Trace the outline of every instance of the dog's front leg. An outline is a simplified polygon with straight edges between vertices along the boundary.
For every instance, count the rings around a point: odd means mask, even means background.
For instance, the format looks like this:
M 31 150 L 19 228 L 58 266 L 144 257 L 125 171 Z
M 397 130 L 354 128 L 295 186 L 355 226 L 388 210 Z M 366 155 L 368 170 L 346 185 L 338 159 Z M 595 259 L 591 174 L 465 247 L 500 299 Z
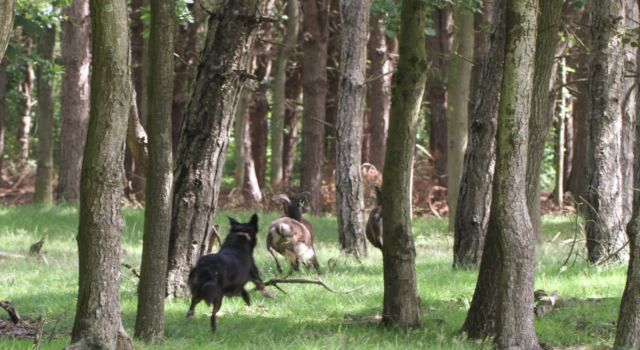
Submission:
M 251 299 L 249 294 L 244 288 L 241 292 L 241 295 L 243 299 L 247 306 L 251 306 Z
M 259 270 L 258 269 L 254 262 L 252 262 L 252 267 L 250 271 L 250 276 L 251 280 L 255 285 L 259 292 L 264 296 L 272 299 L 275 298 L 275 294 L 272 292 L 267 290 L 265 285 L 260 276 Z

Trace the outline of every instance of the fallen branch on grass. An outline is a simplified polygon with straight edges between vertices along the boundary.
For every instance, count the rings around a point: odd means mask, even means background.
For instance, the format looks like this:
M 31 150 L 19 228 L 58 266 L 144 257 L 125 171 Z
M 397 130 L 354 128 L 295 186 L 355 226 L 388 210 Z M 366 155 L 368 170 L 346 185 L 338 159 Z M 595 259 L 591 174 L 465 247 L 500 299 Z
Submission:
M 22 322 L 22 319 L 18 313 L 13 305 L 6 301 L 0 301 L 0 307 L 1 307 L 8 313 L 11 320 L 14 324 L 18 324 L 18 323 Z
M 25 259 L 26 257 L 26 256 L 18 254 L 11 253 L 5 252 L 1 252 L 0 250 L 0 259 Z
M 121 265 L 126 268 L 130 270 L 132 274 L 138 278 L 140 278 L 140 275 L 138 271 L 130 265 L 126 263 L 122 263 Z
M 286 283 L 291 284 L 312 284 L 319 285 L 331 292 L 338 293 L 350 293 L 358 290 L 364 288 L 364 284 L 351 289 L 339 291 L 326 284 L 324 281 L 319 278 L 313 280 L 301 279 L 271 279 L 264 283 L 265 286 L 273 286 L 281 291 L 286 294 L 286 292 L 279 287 L 278 284 Z

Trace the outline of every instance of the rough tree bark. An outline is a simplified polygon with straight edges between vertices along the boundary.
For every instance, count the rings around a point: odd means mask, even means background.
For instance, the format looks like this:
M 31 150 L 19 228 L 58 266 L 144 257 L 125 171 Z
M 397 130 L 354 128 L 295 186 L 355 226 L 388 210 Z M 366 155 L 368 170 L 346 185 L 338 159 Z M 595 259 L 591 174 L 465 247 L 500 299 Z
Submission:
M 54 173 L 53 169 L 54 117 L 54 90 L 45 68 L 42 63 L 36 67 L 38 111 L 38 147 L 35 192 L 33 199 L 34 203 L 53 204 L 53 181 Z M 54 51 L 57 29 L 53 25 L 49 28 L 45 28 L 39 39 L 37 48 L 39 56 L 48 62 L 52 62 L 54 58 Z
M 273 98 L 271 119 L 271 186 L 275 191 L 279 191 L 283 180 L 283 143 L 285 111 L 286 93 L 285 89 L 287 64 L 291 53 L 295 50 L 295 46 L 298 38 L 299 26 L 299 5 L 297 0 L 288 0 L 286 6 L 287 21 L 286 22 L 286 32 L 275 62 L 273 72 L 273 83 L 272 90 Z
M 447 91 L 448 95 L 447 108 L 447 170 L 447 200 L 449 208 L 449 230 L 453 231 L 455 224 L 455 212 L 459 191 L 459 187 L 468 135 L 468 125 L 469 115 L 468 111 L 473 57 L 474 51 L 474 13 L 460 5 L 454 9 L 453 17 L 454 31 L 451 56 L 447 74 Z
M 126 134 L 128 112 L 131 96 L 127 4 L 125 0 L 92 0 L 90 9 L 93 33 L 91 86 L 92 84 L 90 122 L 82 169 L 78 236 L 79 270 L 79 287 L 76 313 L 70 349 L 104 348 L 109 349 L 132 349 L 131 341 L 123 328 L 120 313 L 120 238 L 124 225 L 121 209 L 123 170 L 123 153 Z
M 13 31 L 13 25 L 15 10 L 16 0 L 0 0 L 0 61 L 2 61 L 7 46 L 10 39 L 11 34 Z
M 228 142 L 228 138 L 239 93 L 243 82 L 248 76 L 249 62 L 254 33 L 258 23 L 257 16 L 260 0 L 243 0 L 230 2 L 215 9 L 209 18 L 208 29 L 204 48 L 202 52 L 192 95 L 181 131 L 174 173 L 174 187 L 167 287 L 167 292 L 169 296 L 180 295 L 185 291 L 187 273 L 207 248 L 207 239 L 212 227 L 212 218 L 216 211 L 219 189 Z
M 504 1 L 492 2 L 487 1 L 485 5 L 485 10 L 490 20 L 490 30 L 486 32 L 487 40 L 487 50 L 483 55 L 479 83 L 482 88 L 477 88 L 469 133 L 469 139 L 464 161 L 456 212 L 456 222 L 454 230 L 454 267 L 476 267 L 480 264 L 489 217 L 494 166 L 496 126 L 504 59 L 505 31 L 504 27 L 505 19 Z
M 164 300 L 166 293 L 166 275 L 169 238 L 171 226 L 171 197 L 172 177 L 171 124 L 173 96 L 173 77 L 174 71 L 173 62 L 175 22 L 176 11 L 175 0 L 151 0 L 151 21 L 149 41 L 148 112 L 147 127 L 149 131 L 149 160 L 146 176 L 146 200 L 142 260 L 138 288 L 138 304 L 135 331 L 135 337 L 151 342 L 161 341 L 164 336 Z
M 559 40 L 558 32 L 560 27 L 563 0 L 540 1 L 538 21 L 539 32 L 536 41 L 535 64 L 531 118 L 529 122 L 529 138 L 526 179 L 527 189 L 527 203 L 534 231 L 538 232 L 540 224 L 540 176 L 545 143 L 554 117 L 553 108 L 556 96 L 553 84 L 555 75 L 554 62 L 556 50 Z
M 24 68 L 24 77 L 18 89 L 22 96 L 21 103 L 21 113 L 20 122 L 17 135 L 18 151 L 18 163 L 21 169 L 26 166 L 30 151 L 30 137 L 32 118 L 31 116 L 32 108 L 35 104 L 33 97 L 33 88 L 35 77 L 35 73 L 30 62 L 26 62 Z M 23 34 L 24 41 L 23 43 L 26 54 L 30 54 L 32 50 L 32 39 L 25 34 Z
M 364 189 L 360 166 L 362 146 L 363 122 L 366 99 L 366 86 L 367 38 L 371 0 L 366 0 L 354 2 L 343 0 L 340 2 L 342 22 L 342 39 L 340 75 L 338 96 L 337 135 L 336 194 L 337 215 L 339 239 L 342 251 L 357 258 L 363 258 L 367 256 L 367 246 L 364 229 Z
M 621 248 L 625 243 L 624 224 L 622 208 L 620 150 L 622 120 L 621 111 L 621 99 L 624 52 L 622 41 L 623 23 L 625 16 L 625 7 L 624 0 L 615 0 L 597 4 L 592 9 L 592 33 L 593 41 L 589 82 L 591 99 L 590 124 L 587 158 L 588 179 L 587 200 L 588 206 L 585 211 L 588 259 L 592 264 L 613 254 L 615 259 L 624 257 L 627 253 Z
M 421 323 L 416 277 L 415 257 L 416 253 L 411 229 L 412 215 L 411 204 L 413 161 L 413 155 L 420 109 L 427 76 L 427 62 L 424 42 L 425 18 L 427 14 L 427 4 L 420 0 L 404 0 L 402 4 L 399 44 L 399 61 L 396 73 L 396 84 L 392 93 L 392 106 L 388 136 L 383 177 L 383 227 L 384 243 L 383 249 L 384 295 L 382 323 L 389 326 L 416 327 Z
M 329 6 L 326 0 L 302 0 L 304 37 L 303 52 L 303 89 L 304 101 L 302 136 L 301 171 L 301 190 L 310 193 L 309 206 L 311 214 L 319 214 L 321 210 L 321 201 L 324 158 L 324 141 L 327 88 L 327 72 L 326 74 Z
M 61 99 L 60 163 L 58 185 L 56 191 L 60 200 L 68 202 L 75 202 L 79 199 L 80 180 L 83 152 L 86 138 L 89 115 L 89 100 L 90 92 L 89 77 L 91 56 L 90 47 L 90 31 L 89 0 L 73 0 L 72 4 L 63 10 L 64 19 L 61 24 L 62 33 L 61 44 L 62 65 L 64 66 L 64 73 L 62 78 Z
M 472 339 L 493 337 L 498 349 L 541 349 L 534 331 L 533 312 L 535 239 L 526 202 L 526 167 L 528 131 L 533 91 L 534 58 L 532 54 L 536 50 L 537 0 L 506 0 L 506 45 L 498 120 L 495 174 L 492 195 L 492 205 L 487 234 L 485 252 L 482 259 L 478 281 L 472 303 L 463 328 Z

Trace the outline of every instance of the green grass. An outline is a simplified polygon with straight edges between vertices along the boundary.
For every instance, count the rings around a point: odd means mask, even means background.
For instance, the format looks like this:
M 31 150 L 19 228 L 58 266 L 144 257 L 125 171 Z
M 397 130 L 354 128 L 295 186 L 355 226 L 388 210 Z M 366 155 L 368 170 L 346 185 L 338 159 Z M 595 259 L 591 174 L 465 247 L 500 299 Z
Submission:
M 137 349 L 201 349 L 214 347 L 232 349 L 380 349 L 387 348 L 470 349 L 491 348 L 490 344 L 467 341 L 458 335 L 474 290 L 476 275 L 475 271 L 455 271 L 450 268 L 453 238 L 446 233 L 446 220 L 416 220 L 414 230 L 417 253 L 417 269 L 422 307 L 423 327 L 409 331 L 384 329 L 378 325 L 383 294 L 381 254 L 372 248 L 369 256 L 361 264 L 340 255 L 337 245 L 337 229 L 335 217 L 309 217 L 314 226 L 318 254 L 325 282 L 339 289 L 347 289 L 363 284 L 365 288 L 350 294 L 333 294 L 317 286 L 303 285 L 282 285 L 288 294 L 279 293 L 274 301 L 252 292 L 252 307 L 246 307 L 240 298 L 225 298 L 218 322 L 218 333 L 212 336 L 209 330 L 209 308 L 202 303 L 196 310 L 196 318 L 188 320 L 184 318 L 188 305 L 188 298 L 169 300 L 166 305 L 166 340 L 163 345 L 147 345 L 135 341 Z M 10 300 L 25 319 L 45 318 L 45 339 L 42 345 L 44 349 L 60 349 L 68 344 L 75 311 L 77 286 L 77 249 L 75 239 L 78 217 L 75 207 L 28 207 L 0 208 L 0 250 L 25 255 L 30 245 L 46 235 L 46 264 L 35 259 L 0 260 L 0 300 Z M 566 268 L 561 267 L 571 247 L 565 241 L 574 237 L 574 217 L 546 217 L 543 224 L 544 233 L 538 248 L 536 288 L 548 291 L 558 290 L 561 300 L 559 307 L 547 318 L 536 321 L 537 334 L 541 341 L 562 348 L 577 346 L 603 349 L 612 344 L 620 298 L 624 284 L 626 267 L 621 264 L 597 268 L 589 268 L 581 257 Z M 141 210 L 126 210 L 125 217 L 127 225 L 122 241 L 125 262 L 137 267 L 141 256 L 143 217 Z M 132 335 L 135 320 L 136 298 L 136 280 L 129 270 L 122 268 L 122 315 L 127 331 Z M 275 264 L 264 248 L 264 235 L 268 224 L 277 215 L 266 213 L 260 216 L 260 241 L 255 257 L 265 279 L 276 276 Z M 28 349 L 32 342 L 0 338 L 0 349 Z M 223 233 L 228 229 L 226 216 L 218 215 L 217 220 Z M 328 271 L 327 262 L 330 258 L 338 262 L 332 271 Z M 238 220 L 246 220 L 249 213 L 232 213 Z M 574 248 L 584 254 L 583 242 Z M 0 310 L 0 317 L 7 317 Z

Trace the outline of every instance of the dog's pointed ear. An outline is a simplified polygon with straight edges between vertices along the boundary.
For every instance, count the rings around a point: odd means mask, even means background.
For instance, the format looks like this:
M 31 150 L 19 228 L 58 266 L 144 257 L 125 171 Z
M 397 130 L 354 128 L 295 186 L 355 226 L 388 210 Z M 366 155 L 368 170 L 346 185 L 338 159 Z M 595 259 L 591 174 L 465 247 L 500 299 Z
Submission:
M 258 215 L 255 213 L 254 213 L 251 218 L 249 224 L 257 228 L 258 226 Z
M 228 217 L 230 225 L 231 226 L 239 225 L 240 223 L 238 221 L 231 217 Z

